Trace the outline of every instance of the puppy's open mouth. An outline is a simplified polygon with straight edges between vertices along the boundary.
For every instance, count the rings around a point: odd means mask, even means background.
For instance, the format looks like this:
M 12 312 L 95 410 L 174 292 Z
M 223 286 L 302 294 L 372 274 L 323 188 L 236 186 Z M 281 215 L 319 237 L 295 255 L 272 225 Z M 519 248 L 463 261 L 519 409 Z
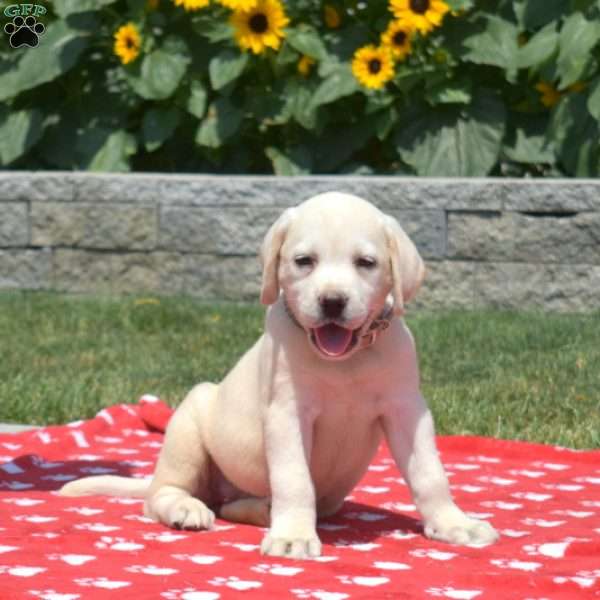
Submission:
M 315 346 L 323 355 L 333 358 L 339 358 L 350 352 L 356 344 L 358 340 L 358 329 L 354 330 L 344 328 L 334 323 L 330 323 L 310 330 L 310 336 L 311 340 Z

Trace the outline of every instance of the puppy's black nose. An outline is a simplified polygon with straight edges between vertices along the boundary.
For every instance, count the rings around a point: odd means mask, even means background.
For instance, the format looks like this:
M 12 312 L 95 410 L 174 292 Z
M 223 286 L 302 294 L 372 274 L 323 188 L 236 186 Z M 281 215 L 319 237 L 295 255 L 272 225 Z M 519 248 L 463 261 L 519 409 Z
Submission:
M 330 295 L 325 295 L 320 297 L 319 300 L 321 306 L 321 310 L 324 317 L 330 319 L 336 319 L 341 316 L 347 303 L 347 297 L 340 294 L 332 294 Z

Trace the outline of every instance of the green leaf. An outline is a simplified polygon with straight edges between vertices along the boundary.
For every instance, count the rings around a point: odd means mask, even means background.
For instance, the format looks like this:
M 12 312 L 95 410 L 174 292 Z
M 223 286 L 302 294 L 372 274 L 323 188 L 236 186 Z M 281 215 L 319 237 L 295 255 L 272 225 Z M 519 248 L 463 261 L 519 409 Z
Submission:
M 328 54 L 325 46 L 320 38 L 318 33 L 314 28 L 307 26 L 301 26 L 297 28 L 288 29 L 286 39 L 289 44 L 299 52 L 316 60 L 323 60 L 327 58 Z
M 206 108 L 208 95 L 206 90 L 200 81 L 196 80 L 191 82 L 190 91 L 190 95 L 188 99 L 186 107 L 188 112 L 200 119 L 203 118 Z
M 214 90 L 218 90 L 222 88 L 239 77 L 244 70 L 248 62 L 249 58 L 249 54 L 227 49 L 221 52 L 210 60 L 209 67 L 209 73 L 211 84 Z
M 452 11 L 456 11 L 467 10 L 471 9 L 474 5 L 474 0 L 447 0 L 447 4 Z
M 130 171 L 129 159 L 136 151 L 136 141 L 134 136 L 107 123 L 99 125 L 91 113 L 83 106 L 80 111 L 63 111 L 59 122 L 55 126 L 50 127 L 36 150 L 50 164 L 63 169 L 89 169 L 99 171 Z
M 569 174 L 578 177 L 594 177 L 600 175 L 600 146 L 598 142 L 600 135 L 598 123 L 587 111 L 585 95 L 581 94 L 569 94 L 563 97 L 552 113 L 551 121 L 547 133 L 548 137 L 556 146 L 561 163 Z
M 174 93 L 186 71 L 189 59 L 181 54 L 171 54 L 163 50 L 156 50 L 144 58 L 139 74 L 130 74 L 128 78 L 135 92 L 145 99 L 160 100 L 166 99 Z
M 432 105 L 457 103 L 458 104 L 469 104 L 471 100 L 471 83 L 468 79 L 461 81 L 453 81 L 440 83 L 426 90 L 425 95 L 426 100 Z
M 489 173 L 497 161 L 505 128 L 506 111 L 503 102 L 490 92 L 481 91 L 473 96 L 473 102 L 466 108 L 460 111 L 456 106 L 434 111 L 421 111 L 397 132 L 395 141 L 398 152 L 406 163 L 414 168 L 418 175 L 437 176 L 483 176 Z
M 27 49 L 15 63 L 8 63 L 0 72 L 0 101 L 13 97 L 23 91 L 31 89 L 55 79 L 69 70 L 76 64 L 80 56 L 89 44 L 89 32 L 71 27 L 64 21 L 60 20 L 49 24 L 36 49 Z
M 312 105 L 311 100 L 314 92 L 309 83 L 301 83 L 295 79 L 289 79 L 286 83 L 284 91 L 284 96 L 286 100 L 285 108 L 285 112 L 291 114 L 296 122 L 306 129 L 311 130 L 316 127 L 318 119 L 318 110 Z
M 519 119 L 519 122 L 514 124 L 507 136 L 506 142 L 503 147 L 503 154 L 510 160 L 518 163 L 529 164 L 534 164 L 547 163 L 554 164 L 556 159 L 555 152 L 552 144 L 548 142 L 546 137 L 547 121 L 546 117 L 537 118 L 531 115 Z
M 246 102 L 244 106 L 247 112 L 251 114 L 256 123 L 261 127 L 286 123 L 291 118 L 291 110 L 287 104 L 287 100 L 282 92 L 283 86 L 277 84 L 274 89 L 264 89 L 260 87 L 254 88 L 247 88 Z
M 222 20 L 216 19 L 212 16 L 200 16 L 193 20 L 193 25 L 195 32 L 207 39 L 212 43 L 215 43 L 232 40 L 234 36 L 234 30 L 227 20 Z
M 534 30 L 558 20 L 569 11 L 570 0 L 523 0 L 519 2 L 515 2 L 516 10 L 519 21 L 525 29 Z
M 161 146 L 166 140 L 170 138 L 180 121 L 180 114 L 178 110 L 174 108 L 168 109 L 164 108 L 149 109 L 144 115 L 142 123 L 142 138 L 147 151 L 152 152 Z
M 542 64 L 554 54 L 558 46 L 558 42 L 559 36 L 556 30 L 556 25 L 554 21 L 536 33 L 523 47 L 519 48 L 518 53 L 517 62 L 519 68 L 527 68 L 536 66 Z
M 198 145 L 216 148 L 222 146 L 225 141 L 233 136 L 238 130 L 243 118 L 243 111 L 233 105 L 228 98 L 224 97 L 212 103 L 205 118 L 199 127 L 195 138 Z
M 7 165 L 26 153 L 29 149 L 35 145 L 40 138 L 43 132 L 43 117 L 41 112 L 36 109 L 30 109 L 11 113 L 7 112 L 4 115 L 0 114 L 0 164 Z
M 270 147 L 266 148 L 265 153 L 272 162 L 275 174 L 284 176 L 310 174 L 312 166 L 312 157 L 310 151 L 304 147 L 298 146 L 285 152 L 274 147 Z
M 375 136 L 377 127 L 376 119 L 369 119 L 353 124 L 349 124 L 341 128 L 336 126 L 329 129 L 317 138 L 314 144 L 313 151 L 315 165 L 321 173 L 332 173 L 340 165 L 349 159 L 356 152 L 364 147 L 370 139 Z
M 106 172 L 115 171 L 129 171 L 129 156 L 133 155 L 136 151 L 136 144 L 134 136 L 122 130 L 114 132 L 99 129 L 87 132 L 88 135 L 80 138 L 76 149 L 83 154 L 88 156 L 87 169 L 93 171 L 102 171 Z M 92 152 L 95 145 L 96 147 Z
M 342 97 L 350 95 L 358 91 L 360 87 L 356 79 L 352 73 L 349 65 L 341 65 L 336 69 L 321 83 L 312 96 L 310 104 L 312 108 L 333 102 Z
M 60 17 L 65 18 L 73 14 L 99 10 L 105 6 L 115 3 L 117 0 L 54 0 L 53 2 L 54 12 Z
M 516 74 L 518 47 L 517 39 L 518 35 L 517 26 L 513 23 L 496 16 L 486 15 L 485 30 L 471 35 L 464 40 L 464 46 L 469 50 L 462 55 L 464 59 L 474 63 L 501 67 L 507 71 L 507 77 L 509 81 L 514 81 Z
M 382 141 L 385 140 L 390 133 L 394 126 L 398 121 L 398 111 L 393 107 L 382 111 L 374 115 L 374 120 L 375 132 L 378 139 Z
M 587 107 L 590 113 L 596 120 L 600 122 L 600 77 L 597 77 L 591 87 L 587 103 Z
M 576 82 L 583 75 L 590 58 L 590 51 L 600 40 L 600 24 L 595 21 L 588 21 L 581 13 L 574 13 L 567 18 L 560 32 L 559 43 L 559 54 L 557 62 L 557 73 L 560 78 L 560 88 L 563 89 Z

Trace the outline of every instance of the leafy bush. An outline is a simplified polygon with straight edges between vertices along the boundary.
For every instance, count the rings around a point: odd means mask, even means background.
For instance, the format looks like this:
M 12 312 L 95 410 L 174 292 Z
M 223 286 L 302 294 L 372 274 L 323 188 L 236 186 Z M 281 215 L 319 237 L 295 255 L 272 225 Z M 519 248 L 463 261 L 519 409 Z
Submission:
M 0 165 L 11 168 L 40 168 L 294 174 L 307 173 L 365 173 L 439 175 L 544 175 L 597 176 L 600 172 L 600 0 L 392 0 L 388 2 L 243 0 L 54 0 L 41 20 L 47 26 L 37 48 L 12 49 L 6 42 L 0 53 Z

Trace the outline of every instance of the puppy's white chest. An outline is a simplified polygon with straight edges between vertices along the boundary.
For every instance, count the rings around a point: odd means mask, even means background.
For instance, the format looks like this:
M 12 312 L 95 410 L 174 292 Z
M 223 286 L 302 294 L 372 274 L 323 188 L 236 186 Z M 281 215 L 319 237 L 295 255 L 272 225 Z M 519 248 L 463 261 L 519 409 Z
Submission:
M 323 394 L 317 402 L 317 411 L 312 430 L 311 461 L 311 473 L 318 497 L 323 497 L 340 490 L 349 491 L 366 468 L 378 446 L 382 436 L 377 399 L 353 394 L 345 397 L 331 394 Z

